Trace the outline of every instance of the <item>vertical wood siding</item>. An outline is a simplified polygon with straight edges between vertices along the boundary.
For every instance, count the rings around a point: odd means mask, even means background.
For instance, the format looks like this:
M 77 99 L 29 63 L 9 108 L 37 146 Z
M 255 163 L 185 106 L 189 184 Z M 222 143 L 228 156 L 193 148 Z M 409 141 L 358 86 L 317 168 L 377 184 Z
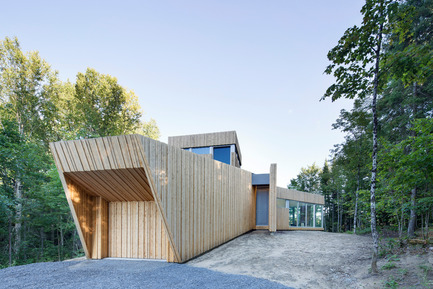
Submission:
M 66 179 L 67 185 L 73 205 L 75 213 L 79 222 L 79 232 L 80 230 L 84 242 L 83 246 L 88 257 L 89 258 L 98 259 L 103 258 L 108 256 L 108 202 L 101 198 L 90 195 L 87 191 L 81 188 L 70 179 Z
M 186 261 L 202 253 L 254 228 L 254 213 L 251 208 L 255 202 L 251 184 L 251 173 L 246 171 L 211 159 L 205 156 L 198 155 L 148 138 L 143 137 L 142 141 L 146 158 L 149 164 L 150 169 L 165 216 L 176 247 L 181 257 L 181 262 Z
M 52 143 L 50 146 L 62 179 L 69 179 L 64 191 L 73 203 L 72 210 L 81 233 L 80 237 L 89 258 L 117 257 L 165 259 L 172 262 L 184 262 L 254 228 L 254 196 L 251 183 L 251 173 L 241 169 L 138 135 L 125 136 Z
M 277 188 L 276 181 L 277 165 L 275 164 L 271 164 L 270 168 L 269 185 L 269 231 L 274 232 L 277 230 L 277 219 L 276 204 Z
M 287 230 L 290 228 L 289 223 L 289 209 L 285 208 L 277 208 L 277 230 Z
M 173 260 L 173 254 L 164 230 L 162 230 L 163 224 L 160 214 L 157 213 L 157 207 L 154 201 L 148 202 L 109 202 L 109 218 L 110 222 L 109 229 L 109 256 L 120 258 L 147 258 Z

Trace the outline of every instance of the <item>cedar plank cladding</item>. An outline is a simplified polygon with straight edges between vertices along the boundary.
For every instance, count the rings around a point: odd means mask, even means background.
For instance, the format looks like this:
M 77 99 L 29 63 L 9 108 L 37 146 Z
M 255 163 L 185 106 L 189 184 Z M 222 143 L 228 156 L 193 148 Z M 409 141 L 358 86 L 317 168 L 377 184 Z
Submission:
M 276 204 L 277 188 L 276 183 L 277 165 L 275 164 L 271 164 L 270 168 L 269 185 L 269 231 L 274 232 L 277 230 L 277 223 Z
M 73 217 L 87 258 L 121 257 L 165 259 L 170 262 L 184 262 L 248 231 L 254 228 L 254 211 L 250 209 L 254 204 L 250 172 L 156 141 L 140 135 L 128 135 L 112 137 L 57 142 L 50 145 Z
M 215 146 L 235 144 L 236 146 L 239 159 L 242 163 L 242 157 L 236 131 L 227 131 L 221 132 L 198 134 L 179 136 L 173 136 L 168 138 L 168 145 L 183 148 L 200 147 Z M 232 162 L 232 165 L 235 165 L 235 162 Z M 236 162 L 240 162 L 237 159 L 236 157 Z M 236 164 L 238 168 L 240 164 Z
M 304 192 L 296 190 L 277 187 L 277 198 L 287 199 L 297 201 L 316 204 L 324 205 L 325 203 L 324 196 L 317 194 Z

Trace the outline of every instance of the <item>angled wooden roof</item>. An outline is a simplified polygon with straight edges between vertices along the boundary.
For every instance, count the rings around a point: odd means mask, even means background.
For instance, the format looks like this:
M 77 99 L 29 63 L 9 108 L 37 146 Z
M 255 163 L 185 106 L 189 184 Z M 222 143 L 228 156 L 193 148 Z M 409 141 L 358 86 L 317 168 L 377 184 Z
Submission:
M 150 188 L 149 180 L 144 171 L 142 158 L 139 154 L 140 150 L 136 149 L 139 144 L 135 138 L 121 136 L 116 137 L 79 140 L 64 142 L 57 142 L 52 144 L 57 163 L 64 174 L 77 183 L 88 190 L 91 195 L 100 196 L 109 201 L 150 201 L 154 200 Z

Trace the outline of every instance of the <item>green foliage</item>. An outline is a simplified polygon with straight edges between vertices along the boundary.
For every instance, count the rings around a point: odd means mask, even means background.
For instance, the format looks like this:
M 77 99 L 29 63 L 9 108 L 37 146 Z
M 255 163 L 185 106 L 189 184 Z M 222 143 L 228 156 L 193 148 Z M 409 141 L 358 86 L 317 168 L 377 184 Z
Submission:
M 395 278 L 395 277 L 391 275 L 384 283 L 384 287 L 387 288 L 397 288 L 399 287 L 399 283 L 398 282 Z
M 421 264 L 423 265 L 419 265 L 419 267 L 422 271 L 423 270 L 424 273 L 427 274 L 431 271 L 433 270 L 433 269 L 431 265 Z
M 431 8 L 433 4 L 432 0 L 424 1 L 409 0 L 401 3 L 393 15 L 393 22 L 392 31 L 388 47 L 388 51 L 386 60 L 383 65 L 390 71 L 393 78 L 401 81 L 406 86 L 411 85 L 414 83 L 423 84 L 433 75 L 433 43 L 430 36 L 433 32 L 433 11 Z
M 397 265 L 393 262 L 387 262 L 386 264 L 382 266 L 382 269 L 387 270 L 389 270 L 397 267 Z
M 100 74 L 93 69 L 88 68 L 85 74 L 78 72 L 75 88 L 75 95 L 74 102 L 77 112 L 74 116 L 74 123 L 77 128 L 78 136 L 86 138 L 130 133 L 139 127 L 141 114 L 136 95 L 131 91 L 127 91 L 117 83 L 117 79 L 109 75 Z
M 159 138 L 159 129 L 153 119 L 148 122 L 142 122 L 142 112 L 136 95 L 118 84 L 116 78 L 88 69 L 85 74 L 79 73 L 76 83 L 62 82 L 37 52 L 22 53 L 17 39 L 5 38 L 0 44 L 0 268 L 35 262 L 69 259 L 83 254 L 79 239 L 64 193 L 63 188 L 47 144 L 52 141 L 111 135 L 138 133 L 155 138 Z
M 390 28 L 388 20 L 390 15 L 396 9 L 392 0 L 376 0 L 378 1 L 367 0 L 361 11 L 364 16 L 362 26 L 354 26 L 347 29 L 334 48 L 329 51 L 327 56 L 331 64 L 326 68 L 325 73 L 333 75 L 336 80 L 326 91 L 322 99 L 329 97 L 334 101 L 342 97 L 351 99 L 358 98 L 363 99 L 372 94 L 375 86 L 374 81 L 378 75 L 374 64 L 377 60 L 377 56 L 382 52 L 380 50 L 382 38 L 382 34 L 387 33 Z M 384 83 L 383 79 L 385 75 L 381 73 L 379 81 L 382 87 Z
M 389 210 L 387 214 L 395 214 L 407 212 L 410 207 L 410 191 L 414 188 L 418 188 L 418 201 L 415 209 L 418 213 L 425 214 L 431 212 L 433 208 L 433 119 L 427 118 L 414 121 L 411 131 L 415 134 L 395 144 L 385 142 L 382 151 L 380 178 L 382 186 L 382 194 L 387 196 L 382 199 L 382 210 Z M 392 198 L 388 198 L 391 194 Z
M 319 192 L 320 180 L 320 176 L 321 170 L 314 162 L 313 165 L 309 166 L 305 168 L 301 168 L 301 172 L 297 175 L 296 179 L 291 179 L 289 188 L 293 188 L 301 191 L 315 193 Z
M 361 12 L 364 16 L 362 26 L 348 28 L 337 44 L 327 55 L 331 63 L 324 72 L 335 77 L 335 83 L 329 87 L 322 99 L 330 97 L 333 101 L 342 97 L 354 99 L 354 105 L 351 111 L 343 110 L 333 127 L 347 133 L 344 142 L 335 146 L 328 171 L 322 175 L 321 193 L 325 196 L 325 228 L 331 231 L 349 230 L 355 216 L 356 192 L 360 193 L 357 205 L 361 230 L 370 219 L 367 213 L 371 208 L 370 201 L 376 200 L 377 221 L 380 226 L 396 229 L 401 237 L 409 222 L 410 213 L 415 211 L 419 224 L 431 223 L 432 199 L 431 119 L 433 108 L 433 0 L 419 1 L 415 0 L 401 1 L 370 0 L 366 2 Z M 369 173 L 377 171 L 377 184 L 369 177 Z M 379 136 L 381 142 L 377 144 L 378 152 L 375 154 L 374 143 Z M 411 201 L 411 192 L 416 190 L 416 198 L 413 205 Z M 378 166 L 368 161 L 376 156 Z M 373 199 L 368 193 L 368 189 L 375 191 Z M 377 124 L 374 115 L 375 100 L 377 103 L 376 112 Z M 372 144 L 370 136 L 373 132 Z

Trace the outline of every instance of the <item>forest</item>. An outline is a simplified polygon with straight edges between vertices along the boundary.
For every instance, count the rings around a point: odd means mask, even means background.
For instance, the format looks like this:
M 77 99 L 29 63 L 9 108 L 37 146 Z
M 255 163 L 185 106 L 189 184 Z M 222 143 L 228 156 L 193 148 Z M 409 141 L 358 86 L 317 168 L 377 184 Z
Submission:
M 367 1 L 361 11 L 363 18 L 362 26 L 349 28 L 327 55 L 330 62 L 324 73 L 334 75 L 335 81 L 325 92 L 322 101 L 330 97 L 334 102 L 340 98 L 354 99 L 351 111 L 342 110 L 332 128 L 343 132 L 345 136 L 343 143 L 335 144 L 327 161 L 321 166 L 315 163 L 304 168 L 290 183 L 289 188 L 321 194 L 325 196 L 325 230 L 331 232 L 371 233 L 373 237 L 373 272 L 377 255 L 379 233 L 385 231 L 394 232 L 400 238 L 428 238 L 429 226 L 433 221 L 433 19 L 433 1 L 427 0 L 389 1 Z
M 143 112 L 133 91 L 127 89 L 121 86 L 115 77 L 102 74 L 89 67 L 84 73 L 77 73 L 75 83 L 61 81 L 56 71 L 36 52 L 22 52 L 17 38 L 6 38 L 0 41 L 0 268 L 17 265 L 38 262 L 69 259 L 83 254 L 81 245 L 48 144 L 54 141 L 87 138 L 136 133 L 156 139 L 160 136 L 155 120 L 142 121 Z

